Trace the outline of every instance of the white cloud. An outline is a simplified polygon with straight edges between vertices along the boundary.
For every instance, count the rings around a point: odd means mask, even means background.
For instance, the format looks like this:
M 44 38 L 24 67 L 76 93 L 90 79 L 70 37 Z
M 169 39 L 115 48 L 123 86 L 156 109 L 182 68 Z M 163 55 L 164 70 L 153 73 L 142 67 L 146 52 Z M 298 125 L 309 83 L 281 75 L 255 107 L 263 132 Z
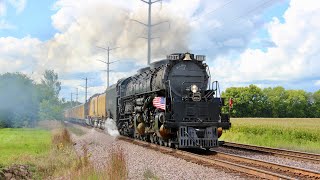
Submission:
M 257 30 L 263 28 L 265 23 L 260 16 L 265 9 L 280 1 L 265 1 L 249 0 L 245 2 L 239 1 L 227 1 L 221 0 L 215 1 L 205 0 L 200 3 L 197 15 L 191 22 L 193 28 L 191 49 L 197 51 L 204 52 L 213 59 L 219 56 L 224 56 L 233 53 L 240 53 L 245 50 L 252 39 L 255 38 L 255 34 Z
M 290 81 L 297 80 L 319 78 L 320 72 L 318 69 L 320 66 L 320 48 L 318 39 L 320 39 L 320 26 L 318 22 L 320 18 L 320 5 L 314 1 L 311 0 L 307 1 L 292 0 L 289 7 L 284 15 L 284 21 L 282 24 L 276 17 L 268 26 L 268 31 L 275 46 L 268 48 L 266 52 L 258 49 L 246 49 L 237 59 L 229 59 L 225 57 L 218 58 L 214 63 L 212 70 L 218 77 L 224 81 L 231 82 L 242 82 L 265 81 Z
M 43 49 L 43 43 L 36 38 L 26 37 L 21 39 L 10 37 L 0 37 L 0 61 L 1 65 L 0 68 L 0 72 L 18 72 L 16 71 L 26 72 L 31 74 L 36 68 L 41 61 L 45 54 L 45 49 Z
M 16 14 L 20 14 L 24 10 L 27 3 L 27 0 L 1 0 L 0 3 L 0 17 L 6 16 L 7 10 L 7 5 L 10 5 L 15 8 L 16 12 Z
M 0 30 L 9 30 L 16 29 L 16 26 L 11 24 L 5 17 L 7 13 L 7 5 L 9 4 L 15 8 L 16 10 L 16 14 L 20 14 L 25 8 L 26 2 L 26 0 L 0 0 Z
M 4 1 L 0 1 L 0 17 L 4 16 L 6 13 L 6 9 L 5 2 Z
M 183 0 L 163 1 L 162 7 L 157 3 L 153 4 L 153 23 L 170 20 L 170 29 L 166 23 L 155 27 L 152 32 L 154 37 L 161 37 L 161 40 L 155 38 L 152 44 L 153 58 L 159 59 L 172 52 L 181 52 L 189 50 L 196 53 L 198 51 L 206 53 L 210 57 L 207 62 L 211 67 L 213 78 L 231 85 L 253 81 L 281 81 L 319 75 L 316 69 L 320 64 L 316 61 L 319 56 L 319 46 L 317 42 L 320 26 L 317 22 L 319 15 L 316 5 L 310 5 L 293 0 L 284 16 L 285 22 L 281 23 L 276 17 L 267 27 L 271 38 L 270 45 L 267 52 L 247 48 L 249 42 L 256 37 L 254 35 L 258 28 L 263 28 L 265 23 L 261 21 L 260 13 L 269 6 L 267 5 L 261 6 L 261 0 L 249 0 L 245 2 L 233 2 L 227 5 L 225 0 L 212 1 L 208 0 L 193 0 L 187 3 Z M 106 73 L 100 71 L 105 69 L 105 65 L 95 60 L 106 58 L 106 52 L 95 46 L 120 46 L 120 48 L 111 52 L 110 59 L 128 59 L 136 62 L 137 68 L 146 65 L 146 55 L 147 41 L 138 37 L 146 36 L 147 29 L 129 19 L 135 19 L 147 23 L 147 5 L 139 0 L 135 1 L 120 0 L 116 1 L 106 0 L 58 0 L 54 6 L 56 13 L 51 17 L 53 25 L 58 31 L 52 39 L 42 42 L 35 38 L 27 37 L 22 39 L 10 38 L 0 38 L 0 72 L 10 72 L 19 71 L 33 73 L 32 76 L 39 79 L 44 69 L 53 69 L 60 74 L 64 74 L 63 83 L 68 88 L 78 86 L 79 80 L 66 79 L 68 74 L 97 72 L 97 76 L 104 84 L 92 88 L 92 92 L 103 92 L 107 84 Z M 115 83 L 120 78 L 134 74 L 137 69 L 133 69 L 128 72 L 111 73 L 110 84 Z M 119 71 L 127 61 L 122 61 L 118 65 L 112 64 L 112 69 Z M 242 54 L 231 59 L 227 55 L 232 54 Z M 21 10 L 25 5 L 19 1 Z
M 16 8 L 16 13 L 18 14 L 22 12 L 25 8 L 27 1 L 28 0 L 8 0 L 9 3 L 15 8 Z

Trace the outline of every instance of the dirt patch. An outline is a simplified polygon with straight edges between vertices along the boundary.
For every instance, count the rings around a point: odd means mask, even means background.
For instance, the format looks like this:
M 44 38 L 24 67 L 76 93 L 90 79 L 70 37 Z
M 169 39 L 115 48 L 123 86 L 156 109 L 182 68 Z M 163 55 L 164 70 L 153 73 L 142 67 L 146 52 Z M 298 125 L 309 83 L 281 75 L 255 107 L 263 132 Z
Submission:
M 0 179 L 10 180 L 13 179 L 22 179 L 27 180 L 32 179 L 32 172 L 30 171 L 30 167 L 27 165 L 12 165 L 11 167 L 5 168 L 0 171 Z

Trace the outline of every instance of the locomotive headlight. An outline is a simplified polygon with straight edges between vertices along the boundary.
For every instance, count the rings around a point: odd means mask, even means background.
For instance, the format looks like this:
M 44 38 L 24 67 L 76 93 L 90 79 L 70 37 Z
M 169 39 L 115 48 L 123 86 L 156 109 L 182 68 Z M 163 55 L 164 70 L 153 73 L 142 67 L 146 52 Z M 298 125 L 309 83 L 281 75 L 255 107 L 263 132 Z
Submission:
M 199 89 L 195 84 L 193 85 L 191 85 L 191 91 L 194 93 L 196 93 Z

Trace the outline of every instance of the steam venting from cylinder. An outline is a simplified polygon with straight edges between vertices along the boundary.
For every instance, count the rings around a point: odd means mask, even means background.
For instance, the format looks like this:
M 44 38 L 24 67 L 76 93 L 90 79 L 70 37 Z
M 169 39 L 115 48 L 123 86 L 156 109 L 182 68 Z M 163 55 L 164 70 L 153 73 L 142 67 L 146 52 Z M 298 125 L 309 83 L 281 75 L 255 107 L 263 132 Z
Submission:
M 113 119 L 109 118 L 108 118 L 105 123 L 105 132 L 113 137 L 116 137 L 120 135 L 118 129 L 116 125 L 116 123 Z

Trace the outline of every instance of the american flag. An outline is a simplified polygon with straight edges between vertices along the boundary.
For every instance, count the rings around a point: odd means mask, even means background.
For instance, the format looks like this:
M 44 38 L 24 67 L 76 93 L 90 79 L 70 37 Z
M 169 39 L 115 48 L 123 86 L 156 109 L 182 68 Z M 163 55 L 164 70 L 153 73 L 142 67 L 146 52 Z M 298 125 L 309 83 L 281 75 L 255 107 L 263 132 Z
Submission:
M 163 97 L 155 97 L 153 100 L 153 106 L 160 109 L 165 110 L 165 106 L 166 102 L 165 104 L 165 98 Z

